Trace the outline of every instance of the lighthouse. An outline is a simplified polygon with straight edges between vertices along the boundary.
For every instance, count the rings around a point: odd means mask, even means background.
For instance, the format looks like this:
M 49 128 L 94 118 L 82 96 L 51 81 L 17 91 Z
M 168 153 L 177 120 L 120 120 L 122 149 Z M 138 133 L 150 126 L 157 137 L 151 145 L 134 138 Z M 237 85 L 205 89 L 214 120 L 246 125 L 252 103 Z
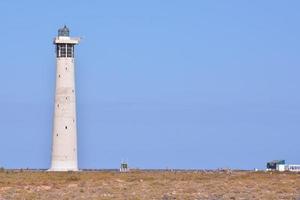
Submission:
M 54 44 L 56 47 L 56 77 L 55 100 L 53 122 L 52 154 L 52 158 L 50 171 L 78 171 L 77 150 L 77 137 L 76 114 L 76 104 L 75 81 L 75 63 L 74 46 L 79 43 L 80 39 L 69 36 L 69 29 L 65 26 L 58 30 L 58 36 L 54 38 Z

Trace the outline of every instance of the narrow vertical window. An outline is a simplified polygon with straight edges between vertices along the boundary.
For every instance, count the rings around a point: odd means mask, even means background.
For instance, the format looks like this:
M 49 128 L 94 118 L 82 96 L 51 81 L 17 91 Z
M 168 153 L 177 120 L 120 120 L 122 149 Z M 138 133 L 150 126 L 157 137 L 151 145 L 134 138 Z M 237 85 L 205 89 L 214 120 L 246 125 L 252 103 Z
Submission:
M 67 44 L 67 57 L 74 57 L 74 52 L 73 54 L 74 49 L 74 45 L 72 44 Z
M 58 45 L 56 45 L 56 53 L 57 57 L 60 57 L 60 46 Z
M 60 57 L 66 57 L 66 48 L 67 44 L 60 44 Z

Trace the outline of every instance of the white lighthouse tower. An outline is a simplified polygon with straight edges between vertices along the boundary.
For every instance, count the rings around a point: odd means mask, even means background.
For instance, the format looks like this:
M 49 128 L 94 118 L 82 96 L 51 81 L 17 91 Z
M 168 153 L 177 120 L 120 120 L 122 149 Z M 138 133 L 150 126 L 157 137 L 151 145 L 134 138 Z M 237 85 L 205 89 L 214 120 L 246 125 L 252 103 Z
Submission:
M 56 46 L 56 81 L 55 104 L 53 128 L 52 158 L 50 171 L 78 171 L 77 154 L 77 138 L 76 115 L 76 106 L 75 83 L 75 76 L 74 53 L 74 46 L 79 43 L 79 38 L 73 38 L 69 36 L 69 29 L 65 26 L 58 30 L 58 36 L 54 38 L 54 43 Z

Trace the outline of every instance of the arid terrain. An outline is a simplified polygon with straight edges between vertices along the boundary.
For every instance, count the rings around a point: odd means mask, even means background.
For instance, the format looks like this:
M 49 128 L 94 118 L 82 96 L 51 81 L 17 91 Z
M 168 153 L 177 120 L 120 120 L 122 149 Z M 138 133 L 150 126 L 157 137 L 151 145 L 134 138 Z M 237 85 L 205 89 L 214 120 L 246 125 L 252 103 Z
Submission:
M 0 200 L 9 199 L 91 199 L 107 200 L 109 199 L 124 200 L 152 200 L 150 199 L 164 200 L 179 199 L 177 200 L 217 199 L 299 199 L 300 195 L 300 173 L 290 173 L 231 171 L 137 171 L 126 173 L 122 173 L 111 171 L 104 171 L 64 172 L 19 171 L 3 170 L 0 173 Z

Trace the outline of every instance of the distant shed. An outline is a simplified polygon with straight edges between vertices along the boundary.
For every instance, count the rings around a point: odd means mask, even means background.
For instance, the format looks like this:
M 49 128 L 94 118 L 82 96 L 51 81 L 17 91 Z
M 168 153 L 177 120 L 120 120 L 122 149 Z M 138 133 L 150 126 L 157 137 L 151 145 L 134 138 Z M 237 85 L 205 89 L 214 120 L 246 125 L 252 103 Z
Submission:
M 267 170 L 271 171 L 269 170 L 278 170 L 282 168 L 283 167 L 280 167 L 285 165 L 285 160 L 274 160 L 266 163 L 268 164 L 266 165 L 267 169 Z
M 129 172 L 129 170 L 128 163 L 126 162 L 122 162 L 120 168 L 120 172 Z

